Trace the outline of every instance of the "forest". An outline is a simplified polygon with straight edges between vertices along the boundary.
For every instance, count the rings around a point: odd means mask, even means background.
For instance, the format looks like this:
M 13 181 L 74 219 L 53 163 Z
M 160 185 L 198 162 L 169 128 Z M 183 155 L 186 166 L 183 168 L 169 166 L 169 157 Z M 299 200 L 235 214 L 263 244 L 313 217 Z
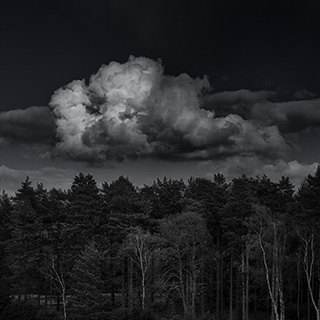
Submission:
M 162 320 L 180 319 L 199 320 L 244 320 L 259 319 L 283 320 L 287 319 L 320 320 L 320 166 L 315 172 L 307 176 L 297 189 L 286 176 L 274 183 L 266 175 L 253 178 L 243 175 L 228 182 L 219 172 L 211 179 L 191 177 L 188 181 L 160 178 L 152 184 L 136 187 L 128 178 L 121 176 L 116 180 L 99 186 L 92 175 L 81 173 L 74 178 L 70 190 L 48 189 L 42 184 L 35 185 L 27 176 L 13 197 L 3 192 L 0 199 L 1 212 L 0 231 L 1 268 L 0 289 L 0 318 L 10 320 L 22 319 L 27 320 L 68 320 L 123 320 L 127 319 Z

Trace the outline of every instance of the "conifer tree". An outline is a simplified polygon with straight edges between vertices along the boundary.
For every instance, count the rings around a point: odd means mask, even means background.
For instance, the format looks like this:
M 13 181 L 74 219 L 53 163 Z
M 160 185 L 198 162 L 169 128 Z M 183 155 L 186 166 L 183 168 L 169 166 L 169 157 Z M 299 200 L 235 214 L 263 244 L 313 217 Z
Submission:
M 314 226 L 318 226 L 320 221 L 320 214 L 319 216 L 320 208 L 320 196 L 319 198 L 320 190 L 320 166 L 318 166 L 316 171 L 314 175 L 309 174 L 305 179 L 298 191 L 299 211 L 303 216 L 302 220 L 311 222 Z
M 91 242 L 85 246 L 74 265 L 70 277 L 71 290 L 72 296 L 71 301 L 73 306 L 76 310 L 77 319 L 95 320 L 100 318 L 105 299 L 103 295 L 103 282 L 101 276 L 101 271 L 102 253 L 99 252 L 95 243 Z
M 144 188 L 143 193 L 149 194 L 152 198 L 152 209 L 150 213 L 151 216 L 156 219 L 159 219 L 170 216 L 169 215 L 181 213 L 182 209 L 182 205 L 181 200 L 183 199 L 186 187 L 182 180 L 175 180 L 164 177 L 163 180 L 157 179 L 157 181 L 153 183 L 152 187 Z
M 208 294 L 210 298 L 210 305 L 213 306 L 213 299 L 216 298 L 216 310 L 217 316 L 219 319 L 223 303 L 221 298 L 223 294 L 222 285 L 223 272 L 222 241 L 222 231 L 221 227 L 222 223 L 222 209 L 227 201 L 228 189 L 228 185 L 225 178 L 222 174 L 214 174 L 214 181 L 203 178 L 190 178 L 186 193 L 186 197 L 199 201 L 205 207 L 205 214 L 204 214 L 207 227 L 217 247 L 217 255 L 212 263 L 215 265 L 215 281 L 213 280 L 213 274 L 209 277 L 210 281 L 210 285 L 208 287 Z M 215 293 L 213 286 L 215 282 Z
M 118 254 L 121 245 L 128 233 L 130 233 L 132 227 L 139 225 L 146 226 L 148 221 L 148 217 L 144 212 L 144 207 L 137 190 L 129 179 L 122 176 L 109 184 L 104 182 L 102 189 L 104 204 L 104 212 L 107 213 L 107 232 L 108 254 L 106 262 L 109 277 L 105 279 L 111 292 L 111 305 L 115 306 L 115 292 L 120 281 L 121 286 L 123 305 L 128 305 L 130 309 L 132 305 L 132 283 L 133 279 L 132 275 L 133 269 L 132 263 L 124 256 Z
M 10 299 L 10 291 L 8 279 L 9 275 L 8 254 L 9 256 L 8 243 L 12 236 L 12 227 L 11 222 L 13 211 L 13 206 L 11 201 L 8 195 L 4 191 L 0 197 L 0 311 L 9 303 Z
M 12 221 L 13 225 L 12 238 L 10 242 L 11 259 L 10 264 L 12 275 L 12 284 L 16 294 L 24 294 L 24 299 L 27 300 L 27 294 L 35 290 L 35 284 L 34 277 L 38 275 L 37 260 L 39 257 L 39 251 L 41 223 L 36 210 L 37 206 L 37 199 L 35 189 L 30 185 L 32 184 L 28 177 L 27 177 L 18 190 L 14 198 L 14 212 Z
M 66 225 L 63 231 L 63 244 L 69 248 L 69 266 L 72 267 L 73 263 L 87 242 L 94 239 L 100 228 L 100 216 L 102 212 L 101 207 L 101 200 L 98 187 L 92 175 L 80 173 L 79 176 L 76 176 L 71 187 L 71 191 L 69 195 L 69 201 L 66 208 Z

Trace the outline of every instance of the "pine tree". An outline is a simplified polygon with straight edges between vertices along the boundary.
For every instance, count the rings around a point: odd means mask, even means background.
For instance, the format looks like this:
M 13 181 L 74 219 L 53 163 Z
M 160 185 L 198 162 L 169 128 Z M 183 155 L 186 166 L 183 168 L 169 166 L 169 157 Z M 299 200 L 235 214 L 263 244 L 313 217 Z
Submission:
M 153 183 L 152 187 L 147 188 L 142 192 L 147 192 L 151 195 L 152 199 L 152 209 L 150 213 L 151 217 L 157 219 L 161 219 L 170 215 L 181 213 L 182 209 L 182 205 L 181 201 L 184 195 L 186 187 L 182 180 L 177 180 L 167 179 L 165 176 L 162 181 L 159 179 Z
M 228 189 L 228 185 L 223 175 L 215 173 L 213 181 L 203 178 L 192 178 L 189 180 L 189 184 L 186 191 L 186 197 L 199 201 L 205 207 L 205 212 L 204 216 L 206 221 L 207 227 L 217 247 L 217 255 L 212 263 L 215 265 L 216 276 L 215 287 L 215 293 L 213 286 L 214 285 L 213 274 L 209 275 L 210 282 L 208 286 L 208 294 L 210 298 L 210 305 L 213 306 L 213 299 L 216 298 L 216 309 L 217 317 L 220 318 L 223 301 L 222 300 L 223 292 L 222 288 L 223 270 L 223 258 L 222 253 L 223 249 L 222 242 L 222 231 L 221 227 L 222 223 L 222 209 L 227 201 Z
M 101 206 L 101 199 L 97 185 L 92 175 L 80 173 L 79 176 L 75 177 L 70 192 L 66 209 L 66 224 L 62 234 L 64 245 L 68 247 L 69 255 L 69 265 L 71 268 L 79 253 L 84 249 L 85 244 L 94 239 L 100 228 L 100 217 L 102 213 Z
M 303 215 L 301 220 L 307 221 L 313 225 L 317 227 L 320 223 L 320 196 L 319 198 L 320 190 L 320 166 L 318 166 L 316 171 L 314 175 L 309 174 L 305 179 L 298 191 L 299 212 Z
M 11 222 L 13 211 L 13 206 L 11 201 L 8 195 L 4 191 L 0 197 L 0 311 L 9 303 L 10 299 L 10 289 L 8 279 L 9 275 L 8 254 L 9 256 L 8 243 L 12 236 L 12 227 Z
M 36 193 L 29 178 L 27 177 L 18 190 L 14 198 L 14 212 L 12 222 L 13 231 L 12 232 L 12 238 L 9 244 L 10 245 L 11 259 L 10 264 L 12 275 L 11 281 L 14 288 L 14 292 L 20 296 L 20 294 L 24 294 L 24 299 L 27 300 L 27 294 L 37 290 L 37 284 L 35 280 L 38 276 L 39 271 L 37 267 L 37 261 L 39 257 L 39 253 L 41 234 L 41 222 L 36 210 L 37 206 L 37 200 Z
M 101 271 L 102 253 L 99 252 L 95 243 L 91 242 L 85 246 L 73 267 L 70 277 L 71 291 L 72 295 L 71 300 L 73 306 L 76 310 L 75 313 L 78 319 L 94 320 L 100 318 L 105 300 L 103 294 L 103 282 L 101 276 Z
M 145 226 L 148 224 L 148 217 L 144 212 L 144 205 L 136 189 L 128 178 L 121 176 L 110 184 L 104 183 L 102 188 L 104 204 L 104 211 L 107 215 L 108 224 L 106 230 L 108 249 L 108 254 L 105 262 L 108 276 L 104 277 L 111 294 L 111 304 L 115 307 L 115 292 L 118 287 L 118 283 L 121 282 L 123 305 L 127 304 L 130 308 L 132 304 L 132 264 L 129 263 L 127 258 L 118 254 L 121 246 L 125 238 L 132 228 L 138 225 Z

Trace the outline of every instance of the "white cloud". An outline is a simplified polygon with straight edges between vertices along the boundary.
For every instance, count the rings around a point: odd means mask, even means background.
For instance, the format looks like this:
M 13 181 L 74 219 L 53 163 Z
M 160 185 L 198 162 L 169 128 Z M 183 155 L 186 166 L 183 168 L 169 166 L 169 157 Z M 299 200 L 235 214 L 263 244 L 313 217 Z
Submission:
M 50 105 L 56 117 L 57 135 L 60 141 L 56 146 L 57 154 L 70 159 L 97 164 L 112 161 L 120 161 L 133 158 L 149 158 L 175 160 L 208 159 L 241 153 L 252 153 L 272 157 L 281 155 L 288 147 L 276 127 L 258 125 L 251 121 L 245 120 L 240 116 L 231 114 L 221 117 L 215 117 L 214 112 L 201 108 L 203 91 L 209 88 L 207 77 L 194 79 L 185 74 L 174 77 L 164 75 L 161 63 L 142 57 L 138 58 L 130 57 L 129 61 L 123 64 L 112 62 L 106 66 L 102 66 L 96 74 L 92 76 L 88 87 L 84 81 L 77 80 L 58 90 L 53 94 Z M 261 92 L 253 100 L 261 99 L 271 93 Z

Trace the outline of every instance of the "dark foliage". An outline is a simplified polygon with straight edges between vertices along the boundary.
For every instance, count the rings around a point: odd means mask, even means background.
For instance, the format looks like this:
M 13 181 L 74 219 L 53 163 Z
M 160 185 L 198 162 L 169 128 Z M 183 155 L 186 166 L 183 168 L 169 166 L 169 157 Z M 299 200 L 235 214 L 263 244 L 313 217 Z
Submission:
M 12 302 L 7 305 L 0 313 L 0 319 L 11 320 L 61 320 L 62 318 L 58 311 L 45 309 L 34 304 L 29 302 L 28 303 L 22 302 Z
M 274 319 L 316 319 L 320 317 L 320 296 L 320 167 L 314 174 L 307 176 L 297 192 L 288 178 L 282 177 L 279 182 L 273 182 L 266 176 L 251 178 L 241 176 L 228 183 L 222 174 L 215 174 L 213 179 L 191 178 L 186 185 L 183 181 L 167 179 L 159 180 L 150 185 L 137 189 L 129 179 L 122 176 L 110 183 L 104 183 L 100 191 L 93 176 L 80 173 L 74 180 L 70 190 L 64 191 L 54 189 L 47 191 L 41 183 L 34 188 L 28 177 L 12 198 L 4 193 L 0 196 L 0 272 L 0 318 L 8 320 L 76 319 L 91 320 L 217 319 L 268 319 L 273 314 Z

